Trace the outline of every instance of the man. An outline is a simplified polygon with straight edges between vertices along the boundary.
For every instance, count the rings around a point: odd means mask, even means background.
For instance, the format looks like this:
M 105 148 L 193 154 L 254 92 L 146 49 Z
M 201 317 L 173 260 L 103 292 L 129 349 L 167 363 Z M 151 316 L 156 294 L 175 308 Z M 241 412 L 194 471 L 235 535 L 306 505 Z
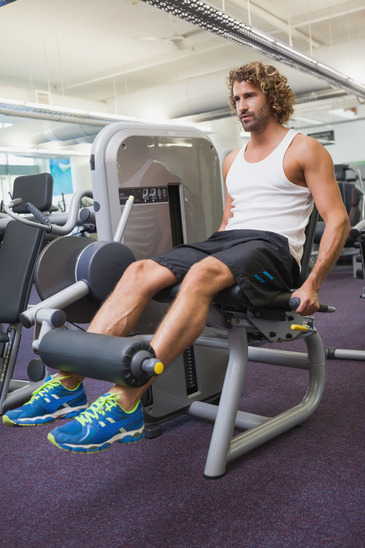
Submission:
M 226 188 L 226 199 L 222 222 L 218 230 L 207 241 L 178 247 L 166 254 L 133 263 L 126 271 L 113 292 L 96 315 L 89 327 L 90 332 L 119 336 L 128 335 L 151 298 L 162 289 L 182 280 L 180 292 L 150 342 L 157 356 L 166 367 L 200 335 L 205 326 L 210 303 L 217 292 L 238 283 L 249 303 L 262 305 L 269 302 L 278 292 L 290 290 L 297 275 L 304 241 L 304 232 L 314 201 L 325 225 L 316 264 L 305 283 L 293 293 L 301 302 L 297 312 L 303 315 L 312 314 L 318 309 L 318 289 L 337 259 L 349 232 L 349 222 L 341 198 L 330 155 L 317 141 L 284 127 L 293 111 L 294 95 L 285 78 L 274 67 L 251 63 L 229 73 L 230 104 L 235 110 L 244 129 L 252 134 L 247 146 L 230 153 L 224 161 L 223 172 Z M 116 385 L 72 421 L 51 431 L 47 439 L 62 449 L 79 452 L 96 452 L 108 448 L 113 442 L 128 443 L 143 438 L 143 413 L 140 399 L 152 381 L 140 389 Z M 9 412 L 2 418 L 8 426 L 44 424 L 59 418 L 75 416 L 87 407 L 81 377 L 60 372 L 44 384 L 23 407 Z M 259 278 L 263 275 L 267 280 L 264 293 Z

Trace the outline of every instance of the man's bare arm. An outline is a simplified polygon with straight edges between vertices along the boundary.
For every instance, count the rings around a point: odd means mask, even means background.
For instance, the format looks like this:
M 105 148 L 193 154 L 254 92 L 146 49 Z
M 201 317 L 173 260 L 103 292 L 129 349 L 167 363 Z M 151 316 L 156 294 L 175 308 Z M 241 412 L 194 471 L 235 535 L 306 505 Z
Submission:
M 311 314 L 318 310 L 319 303 L 318 298 L 318 292 L 322 283 L 338 259 L 349 233 L 350 227 L 347 213 L 342 200 L 338 184 L 334 176 L 334 170 L 332 160 L 327 150 L 314 140 L 308 138 L 302 140 L 300 153 L 299 157 L 304 159 L 301 163 L 306 183 L 312 193 L 317 209 L 325 224 L 325 228 L 320 243 L 317 259 L 312 271 L 304 283 L 293 295 L 301 299 L 301 305 L 297 310 L 301 315 Z
M 232 199 L 228 193 L 225 185 L 226 190 L 225 199 L 225 206 L 222 221 L 218 231 L 222 231 L 225 230 L 228 220 L 232 215 L 231 209 L 232 207 Z M 232 164 L 240 149 L 236 149 L 225 157 L 222 170 L 224 183 L 225 184 L 227 175 L 230 168 Z

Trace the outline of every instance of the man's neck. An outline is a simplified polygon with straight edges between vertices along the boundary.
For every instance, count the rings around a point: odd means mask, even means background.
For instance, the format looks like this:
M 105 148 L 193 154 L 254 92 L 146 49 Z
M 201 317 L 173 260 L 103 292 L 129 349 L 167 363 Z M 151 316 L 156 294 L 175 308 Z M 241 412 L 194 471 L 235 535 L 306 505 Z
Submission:
M 246 161 L 254 163 L 262 160 L 268 156 L 281 142 L 287 133 L 288 129 L 276 123 L 276 127 L 271 127 L 262 132 L 254 131 L 251 132 L 251 138 L 245 149 L 244 156 Z
M 288 129 L 283 126 L 275 121 L 273 121 L 266 126 L 263 130 L 257 131 L 251 131 L 251 146 L 255 149 L 261 149 L 270 147 L 274 148 L 279 144 L 284 137 L 288 130 Z

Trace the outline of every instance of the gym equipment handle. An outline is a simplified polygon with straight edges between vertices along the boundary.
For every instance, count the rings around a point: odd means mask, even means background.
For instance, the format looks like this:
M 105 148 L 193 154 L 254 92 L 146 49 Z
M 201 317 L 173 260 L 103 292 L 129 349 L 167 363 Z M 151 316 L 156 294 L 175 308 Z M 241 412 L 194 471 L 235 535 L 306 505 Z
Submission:
M 50 219 L 44 214 L 35 206 L 32 203 L 28 202 L 25 205 L 26 209 L 39 221 L 46 226 L 51 228 L 52 224 Z
M 132 195 L 131 195 L 126 202 L 120 219 L 117 228 L 115 235 L 113 239 L 116 242 L 120 242 L 123 236 L 125 229 L 134 200 L 134 196 Z
M 67 221 L 64 225 L 59 225 L 51 222 L 44 224 L 43 218 L 41 223 L 38 223 L 25 218 L 13 212 L 12 208 L 22 202 L 21 198 L 15 199 L 8 204 L 4 205 L 5 212 L 11 217 L 18 221 L 31 226 L 39 228 L 43 228 L 46 232 L 51 232 L 56 235 L 60 236 L 70 234 L 77 224 L 78 220 L 80 200 L 84 197 L 92 197 L 91 191 L 79 190 L 74 193 L 71 199 L 69 209 Z
M 289 306 L 291 310 L 295 310 L 299 307 L 300 303 L 300 299 L 296 297 L 292 297 L 289 301 Z M 336 308 L 332 306 L 323 304 L 320 304 L 319 307 L 318 312 L 335 312 Z

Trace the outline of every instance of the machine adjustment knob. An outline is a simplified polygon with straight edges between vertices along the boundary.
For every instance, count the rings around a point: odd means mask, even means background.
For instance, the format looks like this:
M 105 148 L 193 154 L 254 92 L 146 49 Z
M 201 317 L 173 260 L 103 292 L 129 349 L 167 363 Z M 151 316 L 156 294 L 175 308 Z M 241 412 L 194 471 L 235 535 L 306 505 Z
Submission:
M 130 369 L 133 376 L 137 379 L 147 382 L 151 377 L 159 375 L 163 372 L 164 368 L 163 364 L 157 359 L 149 351 L 145 350 L 138 350 L 134 355 L 131 360 Z
M 143 371 L 147 374 L 151 376 L 157 376 L 161 374 L 164 370 L 164 367 L 162 363 L 158 360 L 154 358 L 144 359 L 141 365 Z

